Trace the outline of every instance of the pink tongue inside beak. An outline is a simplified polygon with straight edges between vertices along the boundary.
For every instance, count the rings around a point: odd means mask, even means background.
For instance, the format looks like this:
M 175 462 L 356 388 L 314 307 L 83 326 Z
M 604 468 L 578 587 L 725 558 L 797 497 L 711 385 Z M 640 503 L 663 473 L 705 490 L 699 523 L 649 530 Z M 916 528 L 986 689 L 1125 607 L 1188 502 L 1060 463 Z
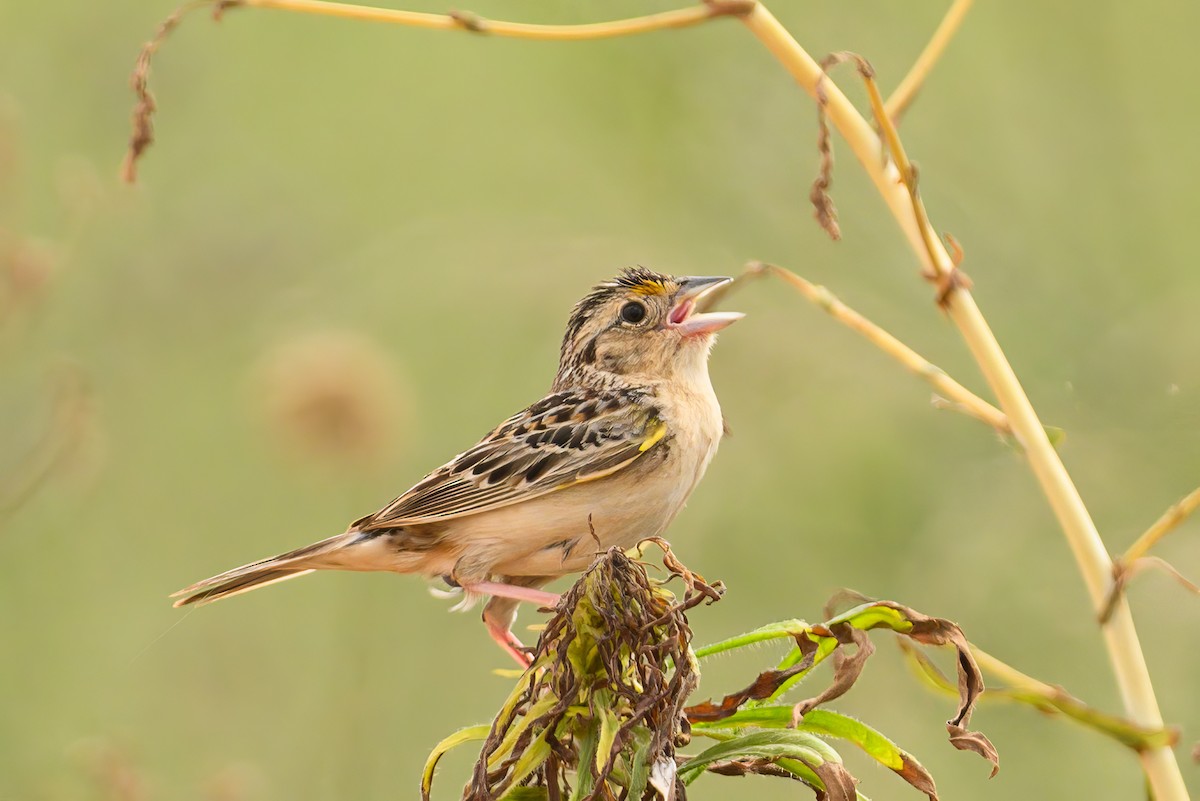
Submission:
M 691 300 L 685 300 L 674 308 L 671 313 L 669 319 L 672 324 L 678 325 L 684 322 L 691 312 L 694 305 Z

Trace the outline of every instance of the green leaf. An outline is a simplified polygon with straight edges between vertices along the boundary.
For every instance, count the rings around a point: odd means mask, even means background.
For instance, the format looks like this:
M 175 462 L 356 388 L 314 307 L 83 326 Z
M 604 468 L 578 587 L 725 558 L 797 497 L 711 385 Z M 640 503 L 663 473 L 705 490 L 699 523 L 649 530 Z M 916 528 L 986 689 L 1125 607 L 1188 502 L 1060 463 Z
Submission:
M 1055 426 L 1043 425 L 1044 430 L 1051 445 L 1056 449 L 1065 442 L 1067 435 L 1065 429 Z
M 579 770 L 577 771 L 576 784 L 570 797 L 570 801 L 578 801 L 589 796 L 592 792 L 594 785 L 594 777 L 592 771 L 583 769 L 583 766 L 591 765 L 595 759 L 597 751 L 599 723 L 593 719 L 587 719 L 587 725 L 574 733 L 574 743 L 577 750 Z
M 543 730 L 525 750 L 512 768 L 508 780 L 509 786 L 514 788 L 531 775 L 549 756 L 553 752 L 546 738 L 548 730 Z M 509 798 L 507 792 L 502 798 Z
M 829 710 L 815 709 L 807 713 L 800 725 L 807 730 L 846 740 L 857 746 L 874 759 L 892 770 L 902 770 L 905 765 L 906 754 L 893 742 L 877 730 L 861 721 Z
M 879 763 L 895 772 L 902 778 L 921 791 L 935 794 L 933 779 L 918 761 L 877 730 L 859 720 L 826 709 L 815 709 L 808 712 L 795 729 L 838 738 L 854 744 Z M 711 727 L 720 727 L 724 729 L 750 727 L 787 728 L 791 723 L 794 709 L 790 706 L 771 706 L 745 709 L 721 721 L 694 724 L 694 731 L 709 737 Z M 807 782 L 811 778 L 803 771 L 798 771 L 778 760 L 777 764 Z
M 876 603 L 866 603 L 847 611 L 829 620 L 825 625 L 830 627 L 844 622 L 864 631 L 880 627 L 888 628 L 899 633 L 908 633 L 912 628 L 912 624 L 901 611 L 890 606 Z
M 509 727 L 503 739 L 489 757 L 488 762 L 489 769 L 493 768 L 504 758 L 509 754 L 523 732 L 557 703 L 558 699 L 551 694 L 547 694 L 527 710 L 516 724 Z
M 904 764 L 904 752 L 883 734 L 859 720 L 829 710 L 815 709 L 808 712 L 795 729 L 845 739 L 859 747 L 878 762 L 893 770 L 900 770 Z M 769 728 L 786 728 L 790 726 L 793 714 L 792 706 L 770 706 L 741 710 L 728 718 L 712 723 L 698 723 L 693 725 L 698 731 L 709 727 L 736 728 L 754 726 Z
M 652 739 L 652 734 L 646 726 L 638 726 L 633 729 L 633 757 L 630 770 L 627 798 L 636 800 L 642 798 L 649 779 L 650 766 L 647 760 Z
M 806 623 L 797 619 L 791 619 L 768 624 L 749 632 L 696 649 L 694 653 L 698 659 L 776 639 L 787 639 L 809 628 Z
M 830 710 L 816 709 L 810 711 L 796 727 L 796 731 L 809 731 L 813 734 L 823 734 L 853 743 L 882 765 L 893 770 L 901 770 L 905 763 L 905 752 L 877 730 L 857 719 Z M 695 729 L 700 730 L 711 727 L 730 728 L 748 727 L 754 725 L 765 728 L 788 728 L 792 722 L 792 706 L 758 706 L 753 709 L 739 711 L 721 721 L 713 723 L 695 723 Z
M 841 762 L 840 756 L 827 744 L 814 735 L 806 732 L 786 729 L 782 730 L 761 731 L 733 738 L 713 746 L 680 766 L 680 775 L 688 783 L 710 765 L 718 762 L 744 757 L 760 758 L 774 761 L 783 758 L 795 759 L 808 766 L 821 766 L 825 761 Z
M 595 764 L 597 773 L 602 774 L 608 764 L 619 726 L 616 714 L 612 708 L 612 694 L 606 690 L 597 690 L 594 697 L 596 710 L 600 726 L 598 742 L 595 757 Z
M 770 703 L 779 699 L 791 689 L 799 684 L 839 646 L 836 638 L 816 635 L 810 632 L 806 636 L 817 643 L 817 648 L 812 665 L 809 669 L 797 674 L 786 681 L 767 698 L 760 701 L 751 701 L 747 706 L 756 706 Z M 798 647 L 791 650 L 778 665 L 777 670 L 785 670 L 801 662 L 804 656 Z
M 776 765 L 797 777 L 800 781 L 817 790 L 824 790 L 824 784 L 814 771 L 805 763 L 793 758 L 780 758 L 775 761 Z
M 422 773 L 421 790 L 423 799 L 428 799 L 436 766 L 442 756 L 452 749 L 466 742 L 480 740 L 484 740 L 489 736 L 491 729 L 490 725 L 479 725 L 462 729 L 445 738 L 436 745 L 427 760 Z

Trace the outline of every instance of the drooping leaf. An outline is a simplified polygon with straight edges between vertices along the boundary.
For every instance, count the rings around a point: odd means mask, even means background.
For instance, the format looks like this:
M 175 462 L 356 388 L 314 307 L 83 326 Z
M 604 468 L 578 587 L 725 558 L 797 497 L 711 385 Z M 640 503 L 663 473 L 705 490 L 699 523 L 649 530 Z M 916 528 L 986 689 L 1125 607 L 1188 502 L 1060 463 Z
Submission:
M 630 767 L 628 789 L 628 799 L 641 799 L 647 786 L 650 777 L 651 767 L 648 760 L 652 735 L 650 731 L 644 726 L 639 726 L 634 728 L 632 736 L 632 748 L 633 756 Z
M 893 771 L 910 784 L 936 801 L 936 788 L 931 775 L 918 761 L 877 730 L 856 719 L 830 710 L 815 709 L 810 711 L 798 725 L 797 730 L 843 739 L 854 744 L 878 762 Z M 742 710 L 716 723 L 697 723 L 697 731 L 705 733 L 714 725 L 726 730 L 747 727 L 786 728 L 793 724 L 793 706 L 762 706 Z
M 959 707 L 957 713 L 947 724 L 951 744 L 958 749 L 974 751 L 989 761 L 993 767 L 991 775 L 995 776 L 999 768 L 998 752 L 985 735 L 968 730 L 970 719 L 984 686 L 982 675 L 961 629 L 951 621 L 924 615 L 910 608 L 891 601 L 873 601 L 848 611 L 834 619 L 864 630 L 879 627 L 887 627 L 925 645 L 951 645 L 957 652 Z
M 429 756 L 423 770 L 421 784 L 421 794 L 423 801 L 429 801 L 432 782 L 437 764 L 445 753 L 464 743 L 477 740 L 486 740 L 492 728 L 486 724 L 462 729 L 445 738 L 436 745 Z
M 599 723 L 594 719 L 588 719 L 584 724 L 576 729 L 573 735 L 577 751 L 578 765 L 589 765 L 593 763 L 596 757 L 599 732 Z M 594 788 L 594 780 L 592 771 L 587 770 L 577 772 L 576 781 L 570 796 L 570 801 L 579 801 L 590 796 Z
M 547 731 L 543 730 L 523 752 L 511 769 L 507 782 L 511 788 L 519 785 L 544 763 L 551 753 L 551 747 L 546 739 Z
M 522 735 L 533 722 L 546 713 L 556 704 L 558 699 L 548 696 L 541 699 L 534 704 L 522 715 L 520 719 L 508 728 L 500 742 L 494 749 L 488 759 L 488 765 L 489 769 L 493 768 L 505 757 L 510 753 Z
M 821 739 L 807 732 L 785 729 L 783 730 L 761 731 L 735 737 L 716 744 L 680 766 L 680 773 L 685 782 L 690 782 L 711 764 L 746 757 L 768 759 L 790 758 L 798 760 L 813 770 L 828 759 L 840 762 L 840 757 Z
M 696 657 L 702 659 L 717 654 L 726 652 L 777 639 L 789 639 L 808 628 L 808 624 L 798 619 L 792 619 L 768 624 L 749 632 L 695 649 Z
M 596 691 L 594 698 L 595 713 L 599 719 L 599 736 L 595 756 L 595 764 L 597 774 L 603 775 L 608 765 L 613 747 L 620 724 L 612 708 L 611 694 L 604 690 Z
M 856 786 L 858 782 L 841 763 L 828 761 L 813 767 L 824 786 L 827 801 L 854 801 L 857 795 Z

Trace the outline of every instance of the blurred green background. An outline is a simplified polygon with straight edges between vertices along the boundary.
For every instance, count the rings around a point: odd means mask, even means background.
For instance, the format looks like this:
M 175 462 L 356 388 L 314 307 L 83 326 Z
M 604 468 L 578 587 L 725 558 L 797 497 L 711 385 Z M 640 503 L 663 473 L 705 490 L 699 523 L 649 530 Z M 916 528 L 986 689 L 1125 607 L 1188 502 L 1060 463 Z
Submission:
M 473 615 L 454 615 L 417 580 L 386 575 L 320 575 L 193 612 L 171 609 L 167 593 L 221 570 L 326 536 L 388 500 L 547 387 L 568 307 L 592 284 L 635 262 L 674 273 L 734 274 L 747 259 L 775 260 L 830 288 L 971 387 L 983 385 L 954 328 L 938 313 L 896 226 L 843 147 L 834 186 L 845 238 L 835 245 L 814 225 L 806 194 L 816 166 L 814 106 L 737 22 L 602 43 L 525 43 L 249 10 L 187 21 L 157 59 L 158 137 L 133 188 L 116 182 L 133 100 L 126 81 L 136 53 L 173 2 L 46 2 L 0 3 L 0 223 L 6 286 L 0 326 L 0 476 L 11 490 L 50 428 L 74 445 L 30 499 L 0 521 L 0 799 L 372 799 L 413 797 L 426 751 L 451 729 L 487 720 L 510 686 L 489 671 L 506 663 Z M 902 126 L 934 223 L 962 241 L 979 301 L 1045 421 L 1068 430 L 1062 453 L 1112 550 L 1122 549 L 1168 505 L 1200 483 L 1200 326 L 1195 325 L 1198 150 L 1192 41 L 1200 6 L 1168 3 L 979 3 Z M 1109 711 L 1121 705 L 1072 557 L 1023 461 L 974 420 L 931 409 L 927 387 L 780 285 L 762 283 L 728 302 L 749 317 L 722 336 L 711 369 L 733 432 L 670 537 L 690 566 L 729 585 L 725 601 L 691 615 L 700 642 L 788 616 L 816 619 L 831 592 L 846 586 L 954 619 L 994 654 Z M 947 798 L 1138 798 L 1143 791 L 1135 758 L 1111 741 L 1023 708 L 985 704 L 975 718 L 1003 756 L 999 777 L 944 742 L 953 702 L 920 689 L 886 641 L 859 687 L 834 707 L 867 718 L 921 758 Z M 771 4 L 813 54 L 851 48 L 871 58 L 886 89 L 898 83 L 947 5 L 886 1 Z M 1164 579 L 1147 575 L 1132 586 L 1132 602 L 1166 719 L 1184 727 L 1180 754 L 1193 792 L 1200 780 L 1186 753 L 1200 736 L 1200 604 Z M 571 23 L 671 7 L 669 2 L 480 2 L 469 7 L 485 16 Z M 707 778 L 695 798 L 793 798 L 803 790 L 777 781 Z M 702 695 L 734 689 L 775 655 L 767 650 L 709 666 Z M 1200 572 L 1200 533 L 1193 521 L 1158 551 L 1192 576 Z M 79 435 L 55 421 L 51 398 L 65 371 L 91 388 L 70 410 Z M 848 754 L 868 796 L 913 797 L 900 781 Z M 454 797 L 471 759 L 462 753 L 444 765 L 441 797 Z

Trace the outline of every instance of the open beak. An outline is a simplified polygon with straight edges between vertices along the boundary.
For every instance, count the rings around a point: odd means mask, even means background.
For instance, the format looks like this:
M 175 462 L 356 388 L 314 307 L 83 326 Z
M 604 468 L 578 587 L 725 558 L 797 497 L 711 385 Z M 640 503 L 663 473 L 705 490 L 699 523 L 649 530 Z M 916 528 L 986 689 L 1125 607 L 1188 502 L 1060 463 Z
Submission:
M 686 337 L 713 333 L 722 329 L 743 318 L 744 314 L 735 312 L 719 312 L 695 313 L 695 309 L 706 294 L 734 280 L 728 277 L 686 277 L 679 280 L 682 286 L 675 296 L 675 303 L 668 317 L 666 326 L 677 331 Z

